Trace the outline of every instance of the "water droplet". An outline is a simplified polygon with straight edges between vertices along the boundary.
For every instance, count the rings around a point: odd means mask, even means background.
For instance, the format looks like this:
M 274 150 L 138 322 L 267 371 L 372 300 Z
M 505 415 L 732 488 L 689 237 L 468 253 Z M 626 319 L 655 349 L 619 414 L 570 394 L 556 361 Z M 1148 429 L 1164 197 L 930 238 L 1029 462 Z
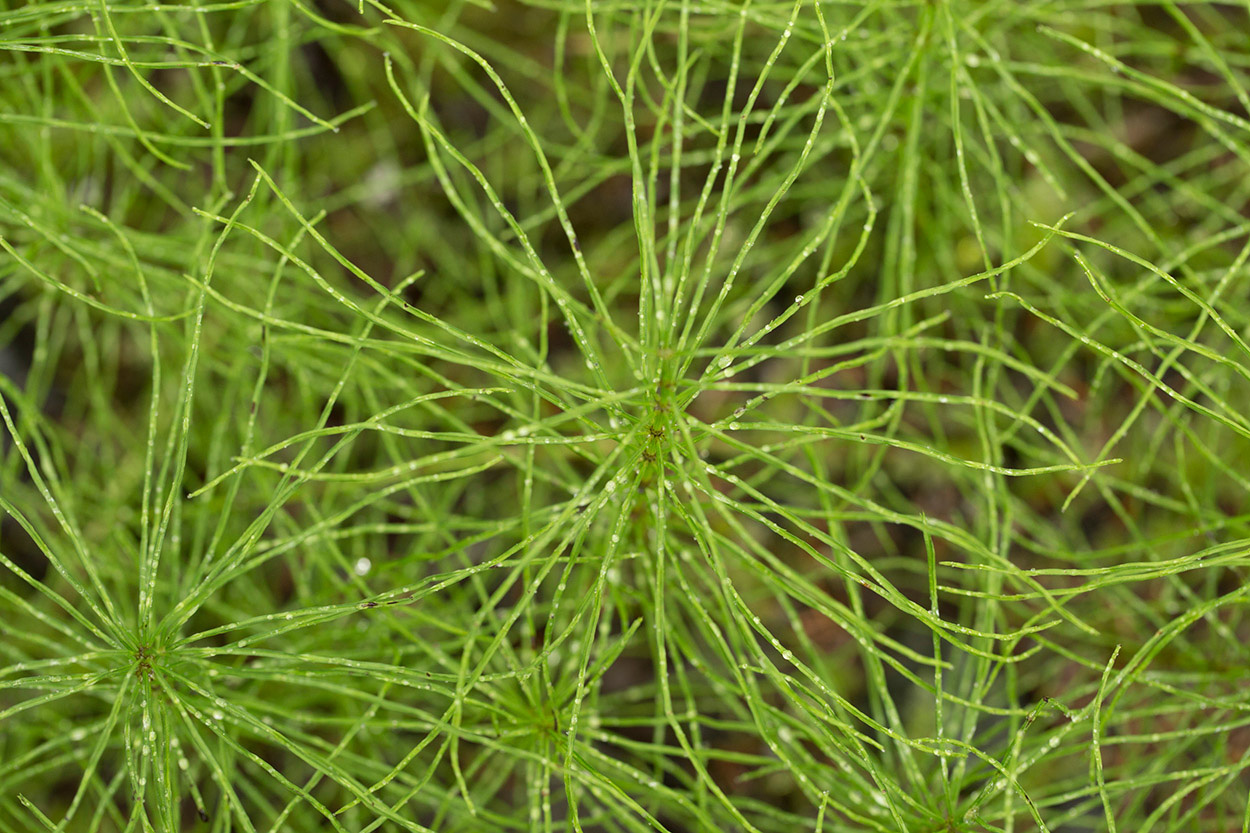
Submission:
M 365 556 L 357 559 L 353 568 L 355 573 L 359 576 L 364 576 L 371 570 L 372 564 L 371 560 Z

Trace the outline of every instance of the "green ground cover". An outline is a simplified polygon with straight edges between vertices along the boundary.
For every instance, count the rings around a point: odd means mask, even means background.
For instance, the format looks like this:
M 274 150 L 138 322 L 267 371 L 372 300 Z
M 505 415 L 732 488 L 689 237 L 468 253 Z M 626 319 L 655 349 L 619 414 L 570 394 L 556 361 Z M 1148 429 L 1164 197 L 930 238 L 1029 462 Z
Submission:
M 722 2 L 718 0 L 189 0 L 170 2 L 0 2 L 0 831 L 13 831 L 897 831 L 1246 831 L 1249 827 L 1250 387 L 1250 4 L 1089 0 Z

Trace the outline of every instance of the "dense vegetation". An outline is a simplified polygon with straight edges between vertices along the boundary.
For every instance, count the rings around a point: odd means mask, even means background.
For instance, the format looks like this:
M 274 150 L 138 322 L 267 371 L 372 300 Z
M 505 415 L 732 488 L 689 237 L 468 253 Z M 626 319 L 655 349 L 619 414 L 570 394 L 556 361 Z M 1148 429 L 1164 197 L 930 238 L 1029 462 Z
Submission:
M 1248 778 L 1250 347 L 1250 4 L 1089 0 L 522 0 L 178 0 L 51 0 L 0 4 L 0 629 L 0 831 L 905 831 L 1246 831 Z

